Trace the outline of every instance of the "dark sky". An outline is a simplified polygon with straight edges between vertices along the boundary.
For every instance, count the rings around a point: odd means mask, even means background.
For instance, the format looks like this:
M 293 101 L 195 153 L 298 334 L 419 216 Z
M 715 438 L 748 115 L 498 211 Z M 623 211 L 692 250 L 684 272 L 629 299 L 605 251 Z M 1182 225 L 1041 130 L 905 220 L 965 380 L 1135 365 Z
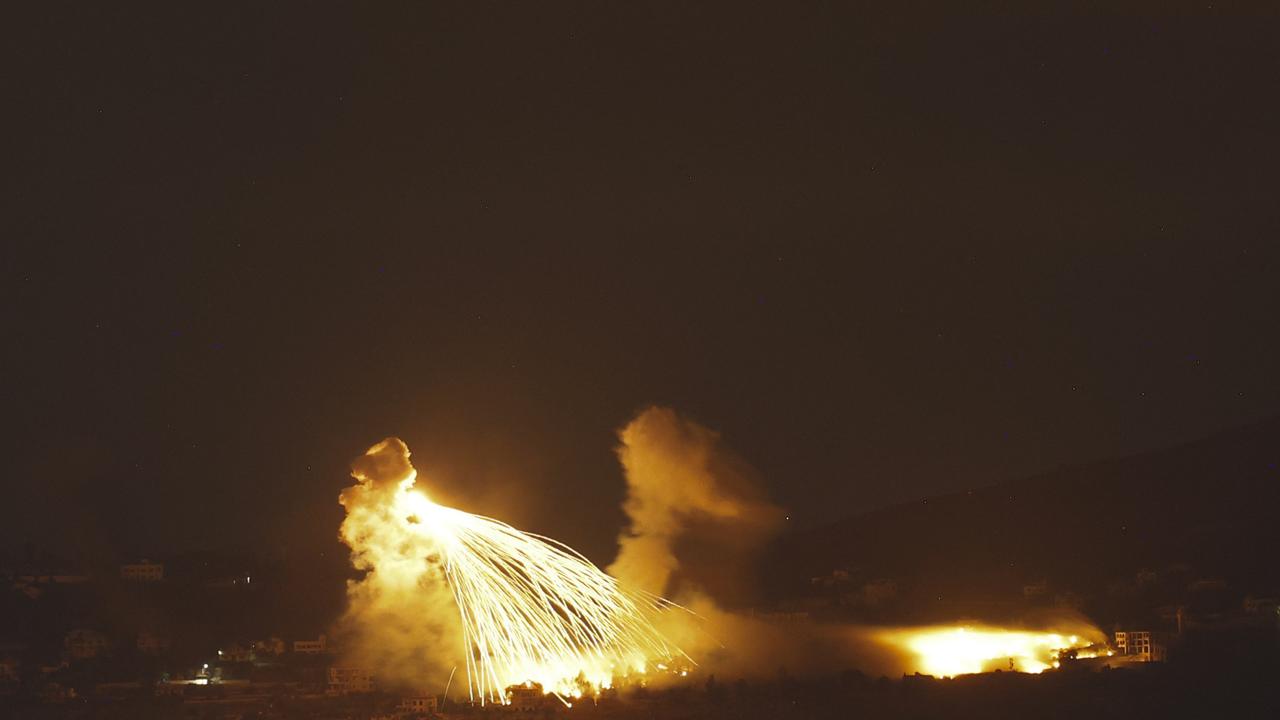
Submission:
M 1103 14 L 959 3 L 967 12 L 938 12 L 939 3 L 723 5 L 632 3 L 304 3 L 291 8 L 166 3 L 135 9 L 71 2 L 41 4 L 4 22 L 3 310 L 4 499 L 0 504 L 0 544 L 39 543 L 153 553 L 230 544 L 320 547 L 334 539 L 349 459 L 389 433 L 405 438 L 433 488 L 459 503 L 562 538 L 602 562 L 610 559 L 623 486 L 612 452 L 615 430 L 646 403 L 666 403 L 722 432 L 804 527 L 876 507 L 1198 437 L 1279 412 L 1280 66 L 1275 15 L 1235 15 L 1216 7 Z

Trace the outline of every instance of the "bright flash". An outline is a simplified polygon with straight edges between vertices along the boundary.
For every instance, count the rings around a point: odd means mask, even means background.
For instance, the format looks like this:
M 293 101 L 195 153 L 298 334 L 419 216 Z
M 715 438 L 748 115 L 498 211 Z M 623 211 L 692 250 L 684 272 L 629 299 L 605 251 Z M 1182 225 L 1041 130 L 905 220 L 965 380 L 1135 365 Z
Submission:
M 1057 657 L 1061 651 L 1087 647 L 1092 644 L 1076 635 L 1065 636 L 1057 633 L 960 626 L 942 626 L 938 627 L 912 628 L 882 631 L 879 636 L 882 641 L 906 651 L 914 659 L 915 671 L 941 677 L 947 677 L 996 670 L 1010 670 L 1029 673 L 1039 673 L 1049 668 L 1058 666 Z

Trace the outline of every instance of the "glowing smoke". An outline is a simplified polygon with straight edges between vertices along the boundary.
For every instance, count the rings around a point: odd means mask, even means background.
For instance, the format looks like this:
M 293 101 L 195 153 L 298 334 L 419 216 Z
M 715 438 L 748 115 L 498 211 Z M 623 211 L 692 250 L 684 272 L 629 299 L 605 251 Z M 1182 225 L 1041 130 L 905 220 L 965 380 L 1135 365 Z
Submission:
M 652 592 L 666 594 L 693 612 L 694 616 L 668 616 L 658 622 L 663 633 L 692 656 L 705 671 L 746 675 L 769 674 L 782 665 L 794 670 L 822 665 L 824 637 L 811 626 L 782 628 L 743 613 L 726 610 L 724 605 L 750 599 L 752 561 L 756 551 L 776 533 L 784 516 L 782 510 L 767 499 L 752 469 L 723 444 L 718 434 L 663 407 L 651 407 L 643 411 L 620 431 L 618 453 L 629 491 L 623 507 L 630 521 L 619 537 L 619 555 L 608 571 L 622 580 Z
M 342 491 L 339 500 L 348 513 L 338 534 L 350 548 L 353 567 L 367 572 L 362 579 L 348 582 L 348 609 L 337 629 L 339 640 L 349 662 L 376 669 L 381 681 L 416 689 L 442 689 L 460 658 L 463 645 L 457 607 L 446 582 L 438 551 L 428 539 L 401 531 L 395 500 L 406 480 L 414 477 L 407 446 L 397 438 L 390 438 L 373 447 L 353 463 L 352 474 L 358 483 Z
M 624 506 L 630 524 L 619 537 L 619 555 L 607 571 L 625 582 L 657 594 L 670 593 L 673 577 L 685 585 L 674 589 L 676 593 L 712 585 L 723 594 L 741 591 L 749 573 L 748 564 L 754 551 L 777 531 L 783 516 L 782 510 L 768 501 L 749 466 L 721 444 L 717 433 L 680 417 L 670 408 L 652 407 L 645 410 L 620 431 L 618 454 L 629 490 Z M 683 559 L 687 565 L 690 557 L 679 557 L 678 549 L 688 556 L 709 555 L 713 561 L 700 564 L 698 573 L 679 575 Z
M 369 571 L 363 580 L 350 586 L 351 622 L 361 626 L 359 653 L 381 671 L 408 660 L 407 669 L 416 669 L 424 657 L 461 659 L 469 697 L 480 702 L 506 702 L 508 687 L 533 682 L 565 701 L 612 685 L 616 677 L 648 673 L 651 667 L 675 673 L 688 659 L 654 627 L 652 619 L 669 611 L 685 614 L 657 596 L 625 587 L 574 551 L 550 539 L 520 531 L 500 521 L 436 504 L 415 486 L 416 472 L 408 462 L 408 450 L 400 440 L 390 439 L 371 448 L 353 469 L 358 483 L 339 498 L 348 511 L 340 537 L 352 547 L 355 566 Z M 446 597 L 451 596 L 456 624 L 445 620 Z M 420 603 L 430 603 L 432 611 L 419 617 Z M 421 647 L 426 640 L 438 641 L 434 647 Z M 455 639 L 461 626 L 461 643 L 446 643 Z

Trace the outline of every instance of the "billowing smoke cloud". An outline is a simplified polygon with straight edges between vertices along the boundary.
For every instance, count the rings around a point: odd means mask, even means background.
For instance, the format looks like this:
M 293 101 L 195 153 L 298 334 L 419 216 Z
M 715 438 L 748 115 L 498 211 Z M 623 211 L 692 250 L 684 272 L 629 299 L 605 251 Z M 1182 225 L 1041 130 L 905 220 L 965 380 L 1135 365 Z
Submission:
M 353 567 L 367 572 L 363 578 L 348 583 L 348 609 L 335 632 L 346 662 L 375 669 L 381 683 L 437 692 L 445 685 L 461 652 L 462 642 L 457 609 L 444 577 L 438 551 L 422 536 L 401 532 L 403 518 L 394 517 L 396 492 L 413 484 L 417 474 L 410 463 L 408 447 L 395 437 L 375 445 L 353 463 L 352 475 L 358 483 L 342 491 L 339 500 L 348 512 L 338 535 L 352 550 Z
M 670 408 L 652 407 L 645 410 L 619 432 L 621 443 L 617 452 L 625 474 L 628 492 L 624 507 L 630 523 L 619 537 L 619 555 L 607 571 L 626 583 L 656 594 L 678 594 L 697 588 L 713 592 L 721 602 L 743 599 L 749 588 L 749 563 L 755 550 L 775 533 L 783 518 L 782 510 L 768 501 L 751 467 L 721 444 L 719 434 L 679 416 Z
M 661 630 L 708 671 L 745 676 L 771 673 L 784 666 L 793 671 L 805 671 L 824 653 L 814 651 L 825 642 L 822 631 L 807 623 L 802 627 L 780 627 L 745 613 L 723 608 L 750 600 L 751 564 L 756 551 L 776 533 L 784 516 L 782 510 L 768 500 L 753 470 L 723 444 L 717 433 L 680 416 L 671 408 L 648 407 L 620 431 L 618 453 L 629 491 L 623 507 L 630 521 L 619 537 L 619 555 L 608 571 L 620 580 L 653 593 L 668 595 L 692 613 L 669 613 L 658 622 Z

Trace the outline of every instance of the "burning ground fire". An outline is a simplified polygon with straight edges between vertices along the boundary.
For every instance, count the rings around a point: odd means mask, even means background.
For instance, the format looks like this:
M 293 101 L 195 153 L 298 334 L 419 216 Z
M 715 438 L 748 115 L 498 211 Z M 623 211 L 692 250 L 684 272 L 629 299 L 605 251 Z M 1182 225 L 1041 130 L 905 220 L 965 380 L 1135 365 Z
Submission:
M 1076 634 L 1045 631 L 1014 630 L 979 626 L 934 626 L 919 628 L 904 628 L 880 631 L 874 636 L 877 641 L 898 649 L 908 655 L 915 672 L 942 677 L 1002 670 L 1030 673 L 1039 673 L 1059 665 L 1060 657 L 1068 653 L 1073 657 L 1086 658 L 1111 653 L 1106 648 L 1100 632 L 1093 628 L 1083 628 Z

